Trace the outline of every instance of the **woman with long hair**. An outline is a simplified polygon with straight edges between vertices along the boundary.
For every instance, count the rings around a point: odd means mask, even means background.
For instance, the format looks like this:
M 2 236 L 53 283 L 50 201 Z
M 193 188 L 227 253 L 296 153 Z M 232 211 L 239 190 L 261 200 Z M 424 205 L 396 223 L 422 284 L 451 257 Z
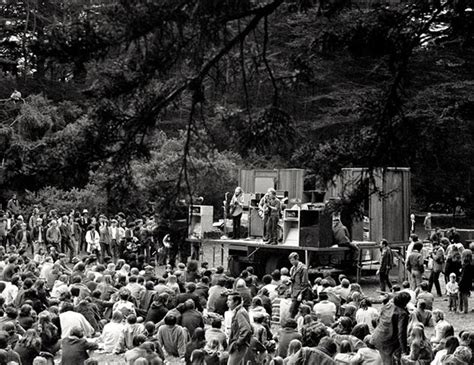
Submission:
M 200 349 L 197 349 L 191 352 L 189 363 L 187 360 L 186 364 L 193 365 L 206 365 L 205 358 L 205 353 L 204 351 Z
M 448 355 L 452 355 L 457 347 L 461 345 L 457 337 L 453 336 L 451 336 L 445 339 L 444 339 L 440 342 L 440 346 L 442 346 L 442 348 L 437 352 L 433 361 L 430 365 L 442 365 L 444 361 Z
M 237 187 L 231 200 L 229 205 L 230 207 L 230 216 L 232 217 L 233 227 L 233 239 L 240 239 L 241 231 L 241 221 L 243 210 L 244 200 L 243 191 L 241 187 Z
M 103 275 L 102 280 L 97 286 L 96 290 L 98 290 L 102 293 L 100 299 L 102 300 L 109 301 L 112 295 L 113 294 L 117 292 L 117 290 L 113 285 L 113 281 L 111 275 Z
M 192 364 L 191 359 L 192 355 L 195 350 L 203 350 L 205 345 L 206 345 L 205 333 L 203 328 L 199 327 L 197 328 L 196 328 L 192 336 L 191 341 L 187 344 L 186 348 L 185 357 L 186 364 Z M 203 357 L 204 359 L 204 354 Z
M 287 356 L 284 360 L 284 364 L 287 365 L 290 360 L 291 356 L 295 354 L 302 348 L 302 344 L 300 340 L 295 339 L 291 341 L 290 341 L 288 349 Z
M 377 324 L 377 321 L 379 317 L 379 311 L 373 307 L 371 301 L 366 298 L 361 300 L 359 309 L 357 311 L 355 316 L 357 324 L 365 324 L 369 326 L 370 332 L 373 332 Z
M 32 365 L 35 357 L 38 356 L 41 350 L 41 339 L 38 335 L 37 331 L 34 329 L 28 329 L 25 334 L 17 343 L 13 350 L 19 354 L 22 365 Z
M 23 304 L 20 309 L 18 317 L 18 322 L 23 329 L 27 330 L 31 329 L 35 321 L 32 315 L 32 313 L 33 309 L 31 305 L 27 304 Z
M 410 354 L 402 356 L 402 365 L 410 365 L 414 364 L 421 365 L 429 365 L 433 358 L 433 354 L 430 342 L 427 339 L 424 332 L 424 327 L 420 324 L 416 324 L 413 328 L 411 332 L 410 341 Z
M 51 313 L 47 311 L 42 311 L 38 316 L 38 321 L 35 328 L 38 334 L 41 339 L 41 351 L 50 353 L 54 355 L 60 348 L 60 335 L 57 326 L 53 322 Z M 58 307 L 52 307 L 49 309 L 54 311 Z

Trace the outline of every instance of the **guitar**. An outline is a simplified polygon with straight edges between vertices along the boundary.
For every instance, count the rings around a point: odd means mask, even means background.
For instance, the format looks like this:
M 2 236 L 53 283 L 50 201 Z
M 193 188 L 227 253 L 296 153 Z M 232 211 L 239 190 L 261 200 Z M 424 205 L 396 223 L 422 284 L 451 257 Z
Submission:
M 263 206 L 260 206 L 259 204 L 258 213 L 259 217 L 262 219 L 263 219 L 265 214 L 269 211 L 267 198 L 266 197 Z
M 231 204 L 233 200 L 234 202 L 230 207 L 229 211 L 229 215 L 232 217 L 237 209 L 242 205 L 239 201 L 239 199 L 242 199 L 242 194 L 238 194 L 240 195 L 233 195 L 231 202 Z

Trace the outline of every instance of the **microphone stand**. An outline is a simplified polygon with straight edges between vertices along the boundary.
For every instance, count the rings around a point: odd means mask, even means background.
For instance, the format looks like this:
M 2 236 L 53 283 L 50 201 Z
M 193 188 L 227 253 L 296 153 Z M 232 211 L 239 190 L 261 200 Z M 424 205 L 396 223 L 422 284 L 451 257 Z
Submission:
M 229 239 L 227 229 L 227 216 L 228 202 L 228 198 L 229 192 L 226 192 L 225 195 L 225 199 L 223 208 L 224 210 L 224 234 L 225 235 L 221 236 L 221 239 L 225 240 Z

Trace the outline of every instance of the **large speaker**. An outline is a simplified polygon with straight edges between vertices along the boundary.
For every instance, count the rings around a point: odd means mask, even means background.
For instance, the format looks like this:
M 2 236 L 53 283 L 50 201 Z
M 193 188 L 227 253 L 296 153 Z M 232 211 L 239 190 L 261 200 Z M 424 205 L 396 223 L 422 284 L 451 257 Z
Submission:
M 283 224 L 283 244 L 289 246 L 312 247 L 329 247 L 333 244 L 332 223 L 332 217 L 329 215 L 324 213 L 323 209 L 306 210 L 296 209 L 287 209 L 284 211 Z
M 258 213 L 259 212 L 258 208 L 254 207 L 250 207 L 249 210 L 249 222 L 250 236 L 255 237 L 263 237 L 264 233 L 264 227 L 263 218 L 260 217 Z
M 189 228 L 188 233 L 190 237 L 200 238 L 204 238 L 204 234 L 213 230 L 213 206 L 197 205 L 189 207 Z

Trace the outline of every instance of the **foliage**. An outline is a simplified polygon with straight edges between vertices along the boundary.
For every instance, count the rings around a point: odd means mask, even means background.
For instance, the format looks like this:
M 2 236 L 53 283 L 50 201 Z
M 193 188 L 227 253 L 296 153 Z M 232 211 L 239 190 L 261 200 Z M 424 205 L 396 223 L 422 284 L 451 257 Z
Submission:
M 474 55 L 472 38 L 474 13 L 466 11 L 469 1 L 414 3 L 363 10 L 344 1 L 327 2 L 295 1 L 191 1 L 34 0 L 8 1 L 1 8 L 0 66 L 3 72 L 0 82 L 0 157 L 4 161 L 3 188 L 37 190 L 49 186 L 65 191 L 93 186 L 107 203 L 103 209 L 137 211 L 151 208 L 150 201 L 171 216 L 179 200 L 194 195 L 205 195 L 205 201 L 219 206 L 220 196 L 237 182 L 230 172 L 242 165 L 260 167 L 306 167 L 308 187 L 323 186 L 344 166 L 407 166 L 412 168 L 414 193 L 421 208 L 440 202 L 449 206 L 456 197 L 469 203 L 472 189 L 473 143 L 472 135 Z M 25 103 L 8 100 L 13 89 L 21 90 Z
M 54 208 L 59 214 L 63 213 L 67 214 L 72 210 L 81 210 L 86 208 L 93 214 L 103 212 L 108 202 L 104 198 L 103 194 L 98 190 L 96 186 L 88 185 L 83 189 L 72 188 L 71 190 L 64 190 L 49 186 L 41 189 L 35 192 L 27 191 L 22 200 L 22 205 L 27 206 L 32 206 L 36 204 L 44 211 L 48 212 Z
M 192 151 L 190 152 L 188 181 L 181 181 L 181 189 L 177 190 L 183 147 L 185 143 L 185 135 L 175 138 L 168 138 L 165 134 L 161 133 L 156 136 L 156 147 L 151 153 L 151 158 L 146 161 L 133 161 L 132 166 L 134 181 L 137 187 L 137 195 L 150 202 L 154 202 L 158 211 L 165 215 L 174 214 L 168 210 L 174 201 L 181 199 L 189 201 L 192 196 L 194 200 L 198 197 L 202 197 L 205 205 L 213 205 L 217 216 L 221 214 L 222 200 L 225 193 L 237 185 L 237 175 L 241 159 L 236 154 L 229 152 L 219 152 L 215 150 L 209 150 L 202 142 L 196 141 Z

